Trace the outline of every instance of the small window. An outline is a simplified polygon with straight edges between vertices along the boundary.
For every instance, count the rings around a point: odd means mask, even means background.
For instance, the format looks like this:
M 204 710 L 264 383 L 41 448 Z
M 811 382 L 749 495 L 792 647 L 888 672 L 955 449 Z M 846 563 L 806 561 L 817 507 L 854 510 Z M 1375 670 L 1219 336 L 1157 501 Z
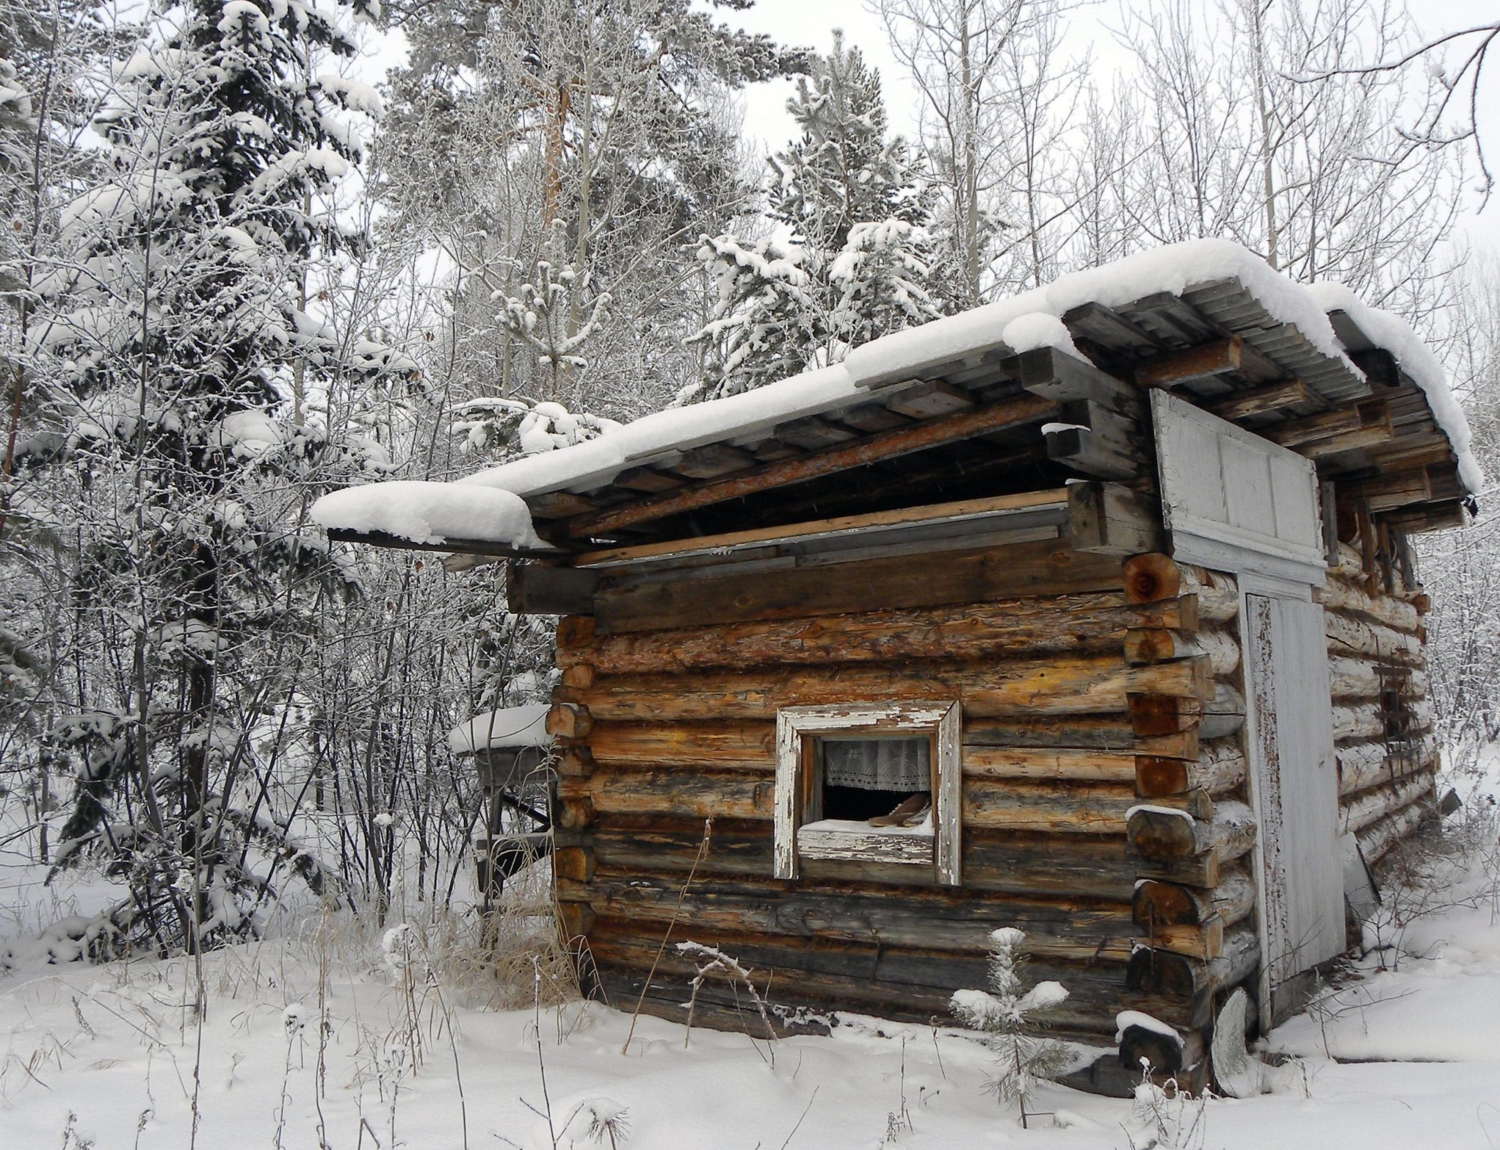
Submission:
M 1418 750 L 1415 716 L 1410 701 L 1412 689 L 1411 672 L 1409 668 L 1387 665 L 1376 665 L 1375 672 L 1379 688 L 1379 713 L 1383 724 L 1388 768 L 1393 779 L 1403 778 L 1417 768 Z
M 956 886 L 959 880 L 959 712 L 957 704 L 870 704 L 785 708 L 778 715 L 778 754 L 775 837 L 777 878 L 796 878 L 800 859 L 895 863 L 934 868 L 939 881 Z

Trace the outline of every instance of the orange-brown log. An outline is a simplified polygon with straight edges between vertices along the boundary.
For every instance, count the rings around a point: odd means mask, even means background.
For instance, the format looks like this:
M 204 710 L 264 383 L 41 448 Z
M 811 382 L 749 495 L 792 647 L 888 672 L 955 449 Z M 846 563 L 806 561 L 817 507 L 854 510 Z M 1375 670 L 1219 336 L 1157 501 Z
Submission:
M 1217 959 L 1223 953 L 1225 923 L 1216 915 L 1212 915 L 1201 924 L 1158 925 L 1151 928 L 1141 941 L 1154 948 L 1205 960 Z
M 1185 760 L 1156 756 L 1141 755 L 1136 757 L 1136 777 L 1137 793 L 1144 797 L 1175 795 L 1194 790 L 1202 790 L 1215 797 L 1232 792 L 1242 784 L 1245 778 L 1246 764 L 1243 752 L 1235 739 L 1223 739 L 1204 745 L 1199 759 Z
M 587 688 L 593 685 L 597 674 L 596 669 L 592 664 L 584 662 L 575 662 L 563 667 L 561 674 L 561 681 L 564 686 L 582 688 Z
M 602 635 L 586 646 L 558 649 L 558 664 L 566 667 L 575 662 L 590 662 L 603 674 L 635 674 L 727 667 L 883 662 L 906 659 L 967 658 L 1003 653 L 1008 657 L 1037 652 L 1097 652 L 1116 648 L 1127 628 L 1171 628 L 1188 634 L 1198 628 L 1197 599 L 1191 596 L 1140 606 L 1126 605 L 1120 592 L 1113 591 L 874 611 L 788 619 L 773 619 Z
M 593 640 L 595 632 L 595 621 L 592 616 L 571 615 L 559 617 L 556 633 L 556 644 L 559 649 L 569 649 L 587 646 Z
M 557 767 L 559 775 L 565 777 L 586 778 L 594 773 L 596 765 L 588 745 L 569 746 L 560 756 Z
M 592 880 L 595 868 L 595 855 L 591 848 L 574 846 L 572 847 L 559 847 L 553 851 L 552 866 L 554 875 L 578 883 L 587 883 Z
M 1129 694 L 1127 700 L 1132 728 L 1138 736 L 1156 736 L 1197 729 L 1203 717 L 1203 701 L 1195 698 L 1148 694 Z
M 1213 698 L 1214 688 L 1206 660 L 1199 658 L 1135 668 L 1126 667 L 1117 654 L 1009 661 L 848 666 L 835 670 L 820 668 L 709 672 L 694 676 L 652 675 L 603 677 L 589 690 L 557 687 L 553 697 L 586 706 L 593 719 L 663 721 L 772 718 L 784 706 L 906 699 L 958 699 L 966 716 L 1091 713 L 1124 710 L 1130 693 L 1198 700 Z M 1176 726 L 1138 734 L 1156 734 L 1188 727 Z
M 1245 919 L 1253 909 L 1256 894 L 1253 882 L 1243 867 L 1231 865 L 1222 869 L 1220 885 L 1209 890 L 1158 880 L 1137 882 L 1132 903 L 1134 920 L 1143 927 L 1202 924 L 1217 915 L 1227 928 Z

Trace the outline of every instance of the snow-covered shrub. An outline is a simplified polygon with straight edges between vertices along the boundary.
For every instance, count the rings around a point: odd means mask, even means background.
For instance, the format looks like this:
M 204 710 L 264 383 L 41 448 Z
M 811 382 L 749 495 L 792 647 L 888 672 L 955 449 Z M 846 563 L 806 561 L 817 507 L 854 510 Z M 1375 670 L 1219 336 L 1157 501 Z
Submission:
M 1023 993 L 1021 971 L 1025 961 L 1019 950 L 1025 936 L 1018 928 L 1008 927 L 992 931 L 989 964 L 989 991 L 970 989 L 957 991 L 950 1000 L 950 1010 L 964 1025 L 987 1033 L 987 1044 L 995 1051 L 997 1071 L 989 1086 L 1003 1101 L 1018 1103 L 1023 1127 L 1027 1126 L 1028 1104 L 1038 1084 L 1055 1078 L 1066 1066 L 1066 1047 L 1039 1035 L 1042 1020 L 1035 1017 L 1064 1002 L 1069 992 L 1056 981 L 1043 981 Z

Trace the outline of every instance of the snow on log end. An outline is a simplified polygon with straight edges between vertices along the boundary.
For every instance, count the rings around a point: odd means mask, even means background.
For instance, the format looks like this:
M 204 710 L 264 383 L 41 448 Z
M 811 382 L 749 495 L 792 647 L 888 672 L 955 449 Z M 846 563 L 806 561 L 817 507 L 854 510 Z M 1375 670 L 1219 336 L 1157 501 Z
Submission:
M 1127 1010 L 1118 1013 L 1116 1017 L 1116 1028 L 1115 1040 L 1117 1044 L 1122 1041 L 1126 1031 L 1131 1027 L 1136 1027 L 1165 1037 L 1180 1048 L 1183 1042 L 1175 1028 L 1150 1015 L 1139 1011 Z
M 392 481 L 345 489 L 323 496 L 312 505 L 311 518 L 325 529 L 343 529 L 362 533 L 381 532 L 418 543 L 439 544 L 449 540 L 479 541 L 521 548 L 543 548 L 547 546 L 535 534 L 527 505 L 517 494 L 493 488 L 423 481 Z

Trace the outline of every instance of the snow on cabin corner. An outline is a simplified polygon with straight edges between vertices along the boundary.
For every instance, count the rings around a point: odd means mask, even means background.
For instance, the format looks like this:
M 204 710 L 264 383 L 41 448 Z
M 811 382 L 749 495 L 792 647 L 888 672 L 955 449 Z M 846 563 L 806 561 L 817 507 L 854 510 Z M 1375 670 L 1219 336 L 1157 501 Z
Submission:
M 339 529 L 365 533 L 381 532 L 417 543 L 440 544 L 453 539 L 499 544 L 520 549 L 543 549 L 548 546 L 535 533 L 526 503 L 514 493 L 493 488 L 421 481 L 392 481 L 339 490 L 319 498 L 309 512 L 314 522 L 327 529 Z

